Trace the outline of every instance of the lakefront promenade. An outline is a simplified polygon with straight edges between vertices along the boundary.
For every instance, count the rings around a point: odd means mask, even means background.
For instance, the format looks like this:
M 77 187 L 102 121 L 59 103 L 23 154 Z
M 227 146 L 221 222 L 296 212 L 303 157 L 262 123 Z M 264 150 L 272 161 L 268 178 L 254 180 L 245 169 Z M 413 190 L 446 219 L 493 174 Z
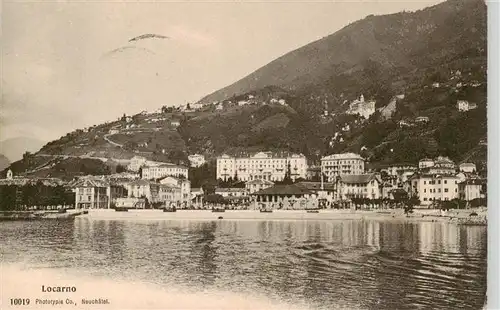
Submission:
M 128 210 L 128 212 L 117 212 L 112 209 L 103 209 L 89 210 L 88 214 L 80 215 L 81 218 L 119 220 L 199 220 L 203 221 L 210 220 L 322 220 L 365 220 L 388 221 L 431 222 L 452 222 L 462 224 L 487 224 L 487 208 L 477 208 L 475 209 L 468 209 L 445 211 L 430 209 L 418 209 L 409 214 L 405 214 L 404 210 L 398 209 L 370 211 L 360 210 L 320 210 L 316 213 L 307 212 L 306 210 L 273 210 L 273 212 L 261 212 L 258 210 L 227 210 L 223 212 L 213 212 L 210 210 L 178 210 L 175 212 L 164 212 L 161 210 Z

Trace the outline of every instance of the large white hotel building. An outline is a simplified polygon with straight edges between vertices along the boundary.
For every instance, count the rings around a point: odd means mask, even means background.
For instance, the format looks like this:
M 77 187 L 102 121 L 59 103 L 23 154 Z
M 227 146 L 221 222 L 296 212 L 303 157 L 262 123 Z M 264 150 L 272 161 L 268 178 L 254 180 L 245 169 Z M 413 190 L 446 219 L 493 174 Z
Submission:
M 287 171 L 288 165 L 290 165 L 291 178 L 294 180 L 298 178 L 306 178 L 307 166 L 307 160 L 305 156 L 301 154 L 277 154 L 270 152 L 260 152 L 250 156 L 233 157 L 225 154 L 217 158 L 217 170 L 216 175 L 217 179 L 226 180 L 230 178 L 234 179 L 236 175 L 239 181 L 247 181 L 259 179 L 271 181 L 279 181 L 283 180 Z
M 328 178 L 328 182 L 333 182 L 336 176 L 345 175 L 360 175 L 364 173 L 365 169 L 365 162 L 363 158 L 359 155 L 354 153 L 343 153 L 341 154 L 334 154 L 321 158 L 321 170 L 324 175 Z
M 155 179 L 163 178 L 167 176 L 176 176 L 174 177 L 182 176 L 188 180 L 188 167 L 167 163 L 164 164 L 161 164 L 153 166 L 146 166 L 142 168 L 142 178 L 150 180 Z

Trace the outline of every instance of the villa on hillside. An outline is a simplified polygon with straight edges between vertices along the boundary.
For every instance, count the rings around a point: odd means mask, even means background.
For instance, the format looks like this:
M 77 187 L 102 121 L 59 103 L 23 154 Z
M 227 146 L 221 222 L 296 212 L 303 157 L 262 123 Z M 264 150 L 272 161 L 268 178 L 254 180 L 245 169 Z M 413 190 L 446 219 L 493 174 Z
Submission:
M 475 103 L 469 102 L 466 100 L 457 100 L 457 109 L 461 112 L 465 112 L 477 108 L 477 104 Z
M 428 123 L 429 121 L 429 117 L 425 116 L 419 116 L 415 118 L 415 122 L 418 123 Z
M 176 177 L 181 176 L 187 179 L 188 177 L 188 168 L 184 166 L 172 164 L 173 163 L 163 163 L 153 166 L 144 166 L 142 169 L 142 178 L 150 180 L 155 179 L 159 179 L 168 176 L 174 176 Z
M 203 155 L 197 154 L 193 154 L 195 155 L 190 155 L 189 154 L 188 159 L 191 165 L 191 167 L 199 167 L 206 163 L 205 157 Z
M 456 174 L 456 165 L 452 160 L 447 157 L 439 156 L 435 159 L 423 159 L 419 161 L 419 171 L 429 174 Z
M 375 106 L 376 102 L 372 100 L 368 101 L 365 101 L 364 97 L 362 94 L 359 98 L 351 102 L 348 111 L 345 113 L 350 114 L 356 114 L 361 116 L 367 119 L 374 113 L 375 113 Z
M 476 169 L 476 165 L 473 163 L 461 163 L 459 166 L 459 171 L 469 173 L 473 173 L 477 171 Z

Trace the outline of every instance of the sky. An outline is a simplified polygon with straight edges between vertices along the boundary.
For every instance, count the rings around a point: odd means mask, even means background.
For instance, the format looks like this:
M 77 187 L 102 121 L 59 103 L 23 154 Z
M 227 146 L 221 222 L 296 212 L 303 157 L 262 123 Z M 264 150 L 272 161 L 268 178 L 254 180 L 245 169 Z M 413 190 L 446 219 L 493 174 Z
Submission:
M 138 113 L 143 110 L 152 111 L 164 106 L 178 105 L 196 101 L 208 94 L 232 83 L 286 53 L 335 32 L 350 23 L 372 14 L 378 15 L 417 10 L 436 4 L 440 0 L 354 1 L 210 1 L 90 1 L 4 1 L 2 7 L 2 67 L 0 119 L 0 141 L 17 137 L 27 137 L 47 142 L 76 129 L 116 119 L 125 113 L 129 115 Z M 148 32 L 169 37 L 164 39 L 148 39 L 129 42 L 130 39 Z

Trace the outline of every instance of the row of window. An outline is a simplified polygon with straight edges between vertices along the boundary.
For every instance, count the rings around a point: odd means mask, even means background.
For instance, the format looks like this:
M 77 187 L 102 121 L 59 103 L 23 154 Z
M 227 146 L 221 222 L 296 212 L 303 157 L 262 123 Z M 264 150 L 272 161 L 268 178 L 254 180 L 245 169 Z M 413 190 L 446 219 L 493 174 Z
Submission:
M 345 168 L 352 169 L 358 169 L 362 170 L 363 168 L 360 164 L 359 166 L 347 165 L 343 165 L 339 166 L 335 165 L 333 166 L 324 166 L 325 171 L 326 170 L 333 169 L 339 170 L 337 169 L 347 169 Z
M 239 164 L 244 163 L 242 164 L 260 163 L 276 163 L 274 164 L 290 162 L 291 163 L 304 163 L 305 161 L 306 160 L 288 159 L 251 159 L 247 160 L 236 160 L 238 165 Z M 224 159 L 222 160 L 217 160 L 218 165 L 219 163 L 226 164 L 226 163 L 231 164 L 235 162 L 235 160 L 228 159 L 228 160 Z
M 430 189 L 429 192 L 432 193 L 436 193 L 436 192 L 436 189 L 432 189 Z M 449 192 L 449 189 L 448 188 L 444 188 L 444 192 L 447 193 Z M 441 193 L 441 188 L 438 188 L 437 190 L 438 190 L 437 192 L 440 193 Z M 425 193 L 427 192 L 425 188 L 423 192 Z M 458 191 L 455 187 L 455 192 L 459 192 Z
M 345 160 L 327 161 L 328 162 L 323 161 L 322 164 L 324 165 L 341 164 L 357 164 L 361 162 L 363 162 L 365 161 L 360 159 L 358 160 Z
M 436 184 L 436 180 L 433 180 L 428 182 L 429 185 L 441 184 L 441 180 L 437 180 L 437 182 Z M 448 180 L 443 180 L 443 184 L 448 184 Z M 427 182 L 425 179 L 423 182 L 424 186 L 425 184 L 426 186 Z M 458 184 L 458 181 L 455 181 L 455 184 Z

